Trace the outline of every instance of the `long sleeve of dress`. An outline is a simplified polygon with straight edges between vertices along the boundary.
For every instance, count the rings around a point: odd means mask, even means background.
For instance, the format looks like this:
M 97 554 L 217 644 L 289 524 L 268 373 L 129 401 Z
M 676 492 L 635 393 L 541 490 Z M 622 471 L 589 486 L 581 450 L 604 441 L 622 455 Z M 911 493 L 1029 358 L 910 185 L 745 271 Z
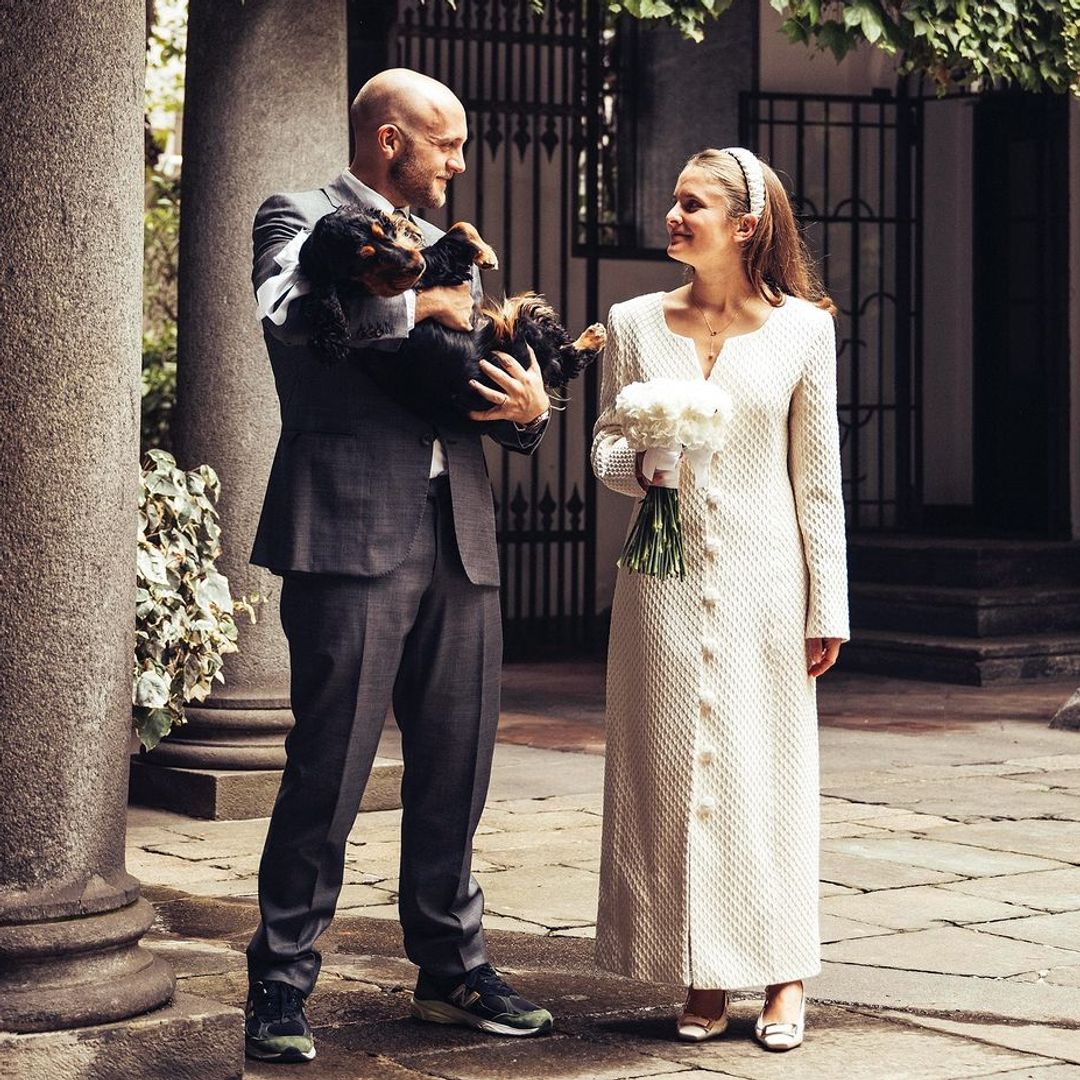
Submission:
M 793 392 L 789 417 L 789 468 L 809 579 L 806 636 L 849 639 L 846 549 L 837 406 L 835 328 L 831 317 L 822 318 L 822 331 L 813 340 L 801 379 Z
M 620 428 L 613 418 L 613 407 L 618 392 L 629 382 L 626 344 L 621 340 L 619 327 L 620 321 L 614 306 L 609 313 L 607 324 L 607 338 L 602 362 L 603 370 L 599 408 L 600 412 L 595 425 L 591 456 L 592 468 L 597 478 L 613 491 L 633 497 L 641 497 L 642 491 L 635 474 L 635 452 L 629 448 Z

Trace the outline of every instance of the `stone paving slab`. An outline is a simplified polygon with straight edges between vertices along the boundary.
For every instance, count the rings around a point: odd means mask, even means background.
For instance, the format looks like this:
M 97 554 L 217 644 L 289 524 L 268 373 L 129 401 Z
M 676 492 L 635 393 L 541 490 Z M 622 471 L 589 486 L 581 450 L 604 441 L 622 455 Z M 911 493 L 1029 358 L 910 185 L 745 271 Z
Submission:
M 1033 1068 L 1023 1068 L 999 1073 L 987 1074 L 993 1076 L 994 1080 L 1080 1080 L 1080 1070 L 1070 1064 L 1058 1064 Z
M 1052 946 L 1076 952 L 1076 962 L 1080 965 L 1080 910 L 1058 914 L 1045 914 L 993 922 L 981 928 L 987 932 L 1033 943 Z
M 863 801 L 905 808 L 943 817 L 955 817 L 964 805 L 992 807 L 994 817 L 1024 820 L 1054 815 L 1076 822 L 1080 820 L 1080 797 L 1004 777 L 990 776 L 959 776 L 952 779 L 933 780 L 899 779 L 887 783 L 839 784 L 826 778 L 823 789 L 828 795 L 844 791 L 851 797 Z
M 953 826 L 933 830 L 933 838 L 1000 851 L 1013 852 L 1038 856 L 1062 863 L 1080 864 L 1080 825 L 1070 820 L 1030 820 L 1022 821 L 997 820 Z M 1041 802 L 1033 802 L 1032 806 L 1041 806 Z
M 476 873 L 475 876 L 484 890 L 487 909 L 501 915 L 536 921 L 536 912 L 542 912 L 542 922 L 551 929 L 595 923 L 598 895 L 598 875 L 579 869 L 565 868 L 554 874 L 537 875 L 536 866 L 526 867 L 517 867 L 498 873 Z
M 820 875 L 823 880 L 862 890 L 884 889 L 962 880 L 963 875 L 943 872 L 922 867 L 914 867 L 893 861 L 834 851 L 826 849 L 821 852 Z
M 1074 1064 L 1080 1064 L 1080 1030 L 1067 1030 L 1043 1024 L 1004 1024 L 964 1022 L 936 1017 L 924 1017 L 909 1013 L 889 1012 L 888 1015 L 920 1027 L 964 1036 L 982 1042 L 1032 1054 L 1036 1054 Z
M 823 955 L 827 960 L 874 965 L 878 967 L 998 978 L 1061 966 L 1071 966 L 1080 956 L 1076 952 L 1007 938 L 965 927 L 950 926 L 830 944 L 823 947 Z
M 819 927 L 820 939 L 823 944 L 845 940 L 887 934 L 893 931 L 888 927 L 869 924 L 864 921 L 859 921 L 841 917 L 823 910 L 819 920 Z
M 410 1063 L 427 1074 L 450 1080 L 490 1080 L 493 1074 L 500 1077 L 536 1080 L 562 1080 L 586 1076 L 593 1080 L 630 1080 L 667 1074 L 679 1069 L 680 1062 L 672 1058 L 639 1054 L 628 1049 L 607 1045 L 595 1047 L 576 1039 L 554 1037 L 540 1040 L 507 1040 L 494 1047 L 483 1046 L 461 1051 L 443 1051 L 411 1058 Z
M 837 963 L 825 960 L 819 975 L 808 982 L 808 994 L 811 1000 L 879 1009 L 890 1008 L 956 1018 L 974 1018 L 1041 1023 L 1072 1029 L 1080 1027 L 1080 993 L 1075 987 L 1056 985 L 1032 972 L 1016 979 L 974 978 L 952 973 L 945 974 L 899 969 L 887 969 L 869 964 Z
M 1018 873 L 1026 871 L 1063 868 L 1063 863 L 1027 855 L 999 851 L 919 837 L 894 836 L 880 837 L 869 839 L 845 839 L 824 841 L 824 850 L 893 862 L 912 867 L 922 867 L 965 877 L 979 877 Z
M 952 885 L 937 886 L 917 886 L 829 897 L 822 901 L 822 913 L 897 931 L 926 929 L 937 923 L 980 923 L 1034 914 L 1030 909 L 992 899 L 948 891 Z
M 1032 909 L 1050 912 L 1066 912 L 1080 909 L 1080 866 L 1062 869 L 962 881 L 943 885 L 942 889 L 969 895 L 1025 905 Z
M 764 1052 L 753 1039 L 752 1031 L 761 999 L 734 1003 L 728 1032 L 720 1038 L 695 1045 L 672 1043 L 671 1014 L 657 1010 L 640 1015 L 570 1018 L 560 1027 L 577 1037 L 601 1038 L 609 1045 L 629 1045 L 637 1051 L 675 1057 L 685 1067 L 755 1080 L 835 1080 L 843 1075 L 868 1080 L 951 1080 L 984 1075 L 1023 1065 L 1035 1067 L 1055 1063 L 1054 1059 L 933 1032 L 916 1025 L 868 1016 L 814 1003 L 808 1004 L 806 1036 L 803 1046 L 789 1055 Z M 590 1076 L 584 1069 L 577 1075 Z

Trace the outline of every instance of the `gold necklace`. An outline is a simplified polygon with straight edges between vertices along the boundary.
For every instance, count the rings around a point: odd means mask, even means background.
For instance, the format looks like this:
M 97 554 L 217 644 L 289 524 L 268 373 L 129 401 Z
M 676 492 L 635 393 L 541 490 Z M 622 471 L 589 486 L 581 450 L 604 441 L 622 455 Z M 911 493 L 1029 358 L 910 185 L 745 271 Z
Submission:
M 742 310 L 743 303 L 739 303 L 735 306 L 735 310 L 725 324 L 718 330 L 714 329 L 704 309 L 694 301 L 688 293 L 689 302 L 700 314 L 706 326 L 709 336 L 709 342 L 707 346 L 707 363 L 711 365 L 717 357 L 719 350 L 716 344 L 716 340 L 719 335 L 729 329 Z

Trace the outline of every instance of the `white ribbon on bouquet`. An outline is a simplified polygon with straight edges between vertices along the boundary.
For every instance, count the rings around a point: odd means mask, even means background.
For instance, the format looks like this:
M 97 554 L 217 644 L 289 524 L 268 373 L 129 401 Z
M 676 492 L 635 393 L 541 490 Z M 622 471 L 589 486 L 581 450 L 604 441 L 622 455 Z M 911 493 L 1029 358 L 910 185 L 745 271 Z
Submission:
M 643 475 L 648 482 L 654 486 L 677 489 L 679 485 L 679 474 L 678 465 L 681 457 L 685 456 L 693 467 L 696 487 L 701 488 L 706 485 L 708 467 L 715 449 L 708 447 L 689 449 L 680 446 L 675 448 L 655 447 L 648 449 L 644 452 L 641 469 Z

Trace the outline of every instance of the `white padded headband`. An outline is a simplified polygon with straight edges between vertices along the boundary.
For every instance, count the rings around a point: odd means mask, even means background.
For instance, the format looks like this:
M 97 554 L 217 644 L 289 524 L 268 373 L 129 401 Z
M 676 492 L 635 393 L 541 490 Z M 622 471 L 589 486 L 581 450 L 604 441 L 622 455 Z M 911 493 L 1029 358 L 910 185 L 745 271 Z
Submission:
M 755 216 L 760 218 L 765 206 L 766 198 L 765 179 L 759 160 L 753 152 L 743 147 L 726 147 L 722 152 L 728 153 L 737 161 L 743 174 L 748 194 L 749 212 Z

